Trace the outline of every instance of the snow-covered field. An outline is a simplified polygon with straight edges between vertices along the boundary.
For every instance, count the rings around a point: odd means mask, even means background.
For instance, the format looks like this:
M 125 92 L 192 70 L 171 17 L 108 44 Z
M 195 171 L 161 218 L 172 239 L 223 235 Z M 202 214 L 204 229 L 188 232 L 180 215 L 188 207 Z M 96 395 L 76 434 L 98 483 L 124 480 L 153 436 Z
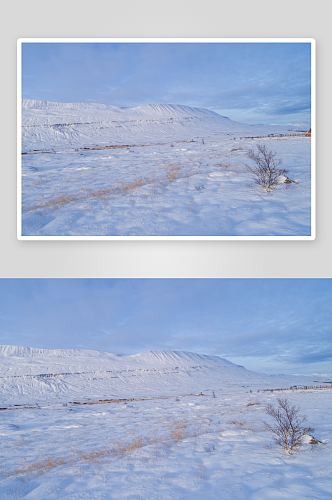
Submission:
M 191 499 L 291 500 L 328 499 L 332 498 L 331 467 L 331 430 L 332 404 L 331 376 L 269 376 L 249 371 L 218 357 L 168 351 L 155 351 L 128 356 L 93 351 L 73 350 L 52 351 L 12 346 L 0 346 L 1 466 L 0 499 L 130 499 L 137 500 Z M 300 406 L 314 430 L 313 435 L 322 443 L 310 444 L 308 437 L 294 454 L 289 454 L 274 444 L 273 438 L 262 426 L 268 418 L 263 409 L 269 403 L 275 404 L 278 397 L 287 397 L 291 403 Z M 305 389 L 304 386 L 323 386 L 327 387 Z M 265 391 L 279 388 L 288 389 L 281 391 Z
M 148 105 L 135 108 L 127 108 L 98 104 L 69 104 L 22 100 L 22 225 L 21 236 L 96 237 L 196 237 L 292 236 L 311 237 L 311 138 L 292 135 L 307 131 L 293 126 L 248 125 L 236 122 L 208 110 L 176 105 Z M 254 183 L 252 175 L 246 171 L 248 149 L 256 149 L 256 144 L 262 144 L 273 150 L 283 162 L 282 167 L 288 169 L 288 177 L 295 182 L 290 184 L 281 183 L 269 193 Z M 281 134 L 288 137 L 272 137 Z

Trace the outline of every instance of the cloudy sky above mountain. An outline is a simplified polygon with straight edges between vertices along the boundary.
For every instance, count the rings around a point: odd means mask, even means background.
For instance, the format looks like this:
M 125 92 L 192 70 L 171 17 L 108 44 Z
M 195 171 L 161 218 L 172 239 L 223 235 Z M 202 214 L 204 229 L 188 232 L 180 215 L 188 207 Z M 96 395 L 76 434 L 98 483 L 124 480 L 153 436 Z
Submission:
M 332 345 L 331 319 L 332 279 L 0 279 L 0 344 L 47 348 L 81 348 L 128 354 L 160 349 L 192 351 L 201 354 L 218 355 L 252 370 L 268 373 L 331 373 Z
M 181 104 L 194 107 L 204 107 L 237 121 L 248 123 L 300 123 L 310 125 L 311 94 L 311 43 L 135 43 L 22 43 L 22 98 L 63 102 L 94 102 L 127 107 L 133 107 L 149 104 Z

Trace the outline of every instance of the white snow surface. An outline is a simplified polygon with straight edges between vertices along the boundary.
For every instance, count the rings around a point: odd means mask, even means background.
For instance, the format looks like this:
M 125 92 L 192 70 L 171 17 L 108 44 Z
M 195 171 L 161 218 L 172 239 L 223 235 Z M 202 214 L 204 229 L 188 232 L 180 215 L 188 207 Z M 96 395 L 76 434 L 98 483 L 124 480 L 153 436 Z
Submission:
M 249 125 L 233 121 L 210 110 L 171 104 L 151 104 L 133 108 L 126 108 L 102 104 L 76 103 L 57 103 L 42 101 L 22 100 L 22 236 L 307 236 L 311 234 L 310 197 L 311 181 L 310 138 L 291 135 L 306 131 L 294 126 L 270 125 Z M 265 144 L 276 152 L 288 172 L 288 177 L 298 183 L 278 185 L 271 193 L 254 184 L 252 176 L 246 171 L 247 151 L 258 144 Z M 276 137 L 279 133 L 287 137 Z
M 151 351 L 133 355 L 123 355 L 89 350 L 67 349 L 48 350 L 16 346 L 0 346 L 0 437 L 1 441 L 0 468 L 0 498 L 17 500 L 96 499 L 164 500 L 168 499 L 273 500 L 329 500 L 332 494 L 331 473 L 331 436 L 332 400 L 331 379 L 323 379 L 318 376 L 268 376 L 247 370 L 219 357 L 179 351 Z M 300 407 L 314 431 L 302 439 L 301 446 L 291 455 L 278 447 L 264 427 L 266 404 L 276 404 L 279 397 L 287 397 L 292 404 Z M 298 386 L 290 390 L 291 383 Z M 304 385 L 317 387 L 305 389 Z M 284 390 L 266 391 L 273 388 Z

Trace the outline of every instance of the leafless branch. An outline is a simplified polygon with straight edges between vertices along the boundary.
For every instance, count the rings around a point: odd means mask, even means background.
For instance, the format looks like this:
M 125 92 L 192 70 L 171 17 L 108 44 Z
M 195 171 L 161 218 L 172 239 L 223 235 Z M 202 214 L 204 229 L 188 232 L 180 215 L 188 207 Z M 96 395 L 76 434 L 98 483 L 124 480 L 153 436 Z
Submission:
M 276 408 L 269 404 L 265 410 L 266 414 L 273 418 L 275 422 L 273 425 L 266 422 L 264 423 L 266 429 L 274 434 L 276 442 L 288 451 L 292 450 L 300 445 L 300 440 L 303 435 L 308 433 L 313 432 L 313 428 L 304 426 L 304 425 L 307 420 L 307 416 L 299 416 L 300 408 L 291 405 L 287 398 L 282 399 L 277 399 L 278 407 Z
M 276 160 L 276 153 L 267 149 L 266 145 L 257 145 L 258 152 L 256 153 L 252 150 L 248 150 L 247 157 L 257 165 L 253 166 L 246 165 L 248 172 L 254 175 L 257 184 L 258 184 L 266 189 L 273 187 L 277 184 L 277 178 L 281 175 L 287 174 L 287 169 L 280 169 L 279 166 L 282 162 L 281 160 Z

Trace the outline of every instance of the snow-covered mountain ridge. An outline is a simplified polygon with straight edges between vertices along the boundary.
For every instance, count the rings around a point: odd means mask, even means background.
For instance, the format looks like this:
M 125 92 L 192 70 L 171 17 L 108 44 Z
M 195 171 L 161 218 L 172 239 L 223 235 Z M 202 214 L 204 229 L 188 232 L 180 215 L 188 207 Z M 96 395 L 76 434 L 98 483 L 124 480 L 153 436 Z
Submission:
M 186 141 L 203 137 L 207 138 L 222 137 L 226 139 L 233 135 L 264 135 L 278 133 L 289 134 L 295 127 L 275 126 L 249 125 L 237 122 L 205 108 L 198 108 L 175 104 L 150 104 L 131 108 L 95 103 L 62 103 L 33 100 L 22 100 L 22 152 L 37 151 L 49 151 L 51 147 L 56 150 L 60 150 L 99 145 L 134 145 L 162 143 L 174 141 Z
M 73 349 L 53 349 L 55 350 L 30 347 L 20 346 L 4 345 L 0 345 L 0 356 L 6 356 L 4 357 L 15 356 L 19 357 L 52 356 L 61 356 L 65 357 L 72 356 L 96 356 L 100 355 L 111 356 L 118 356 L 118 355 L 110 353 L 91 350 Z
M 0 346 L 0 399 L 4 405 L 25 397 L 27 402 L 32 398 L 42 400 L 53 398 L 65 398 L 108 397 L 113 394 L 122 397 L 128 397 L 157 394 L 168 394 L 174 391 L 193 392 L 197 386 L 208 386 L 217 384 L 229 387 L 249 380 L 258 382 L 267 377 L 265 375 L 251 372 L 217 356 L 203 355 L 189 352 L 164 350 L 151 351 L 130 355 L 119 355 L 111 353 L 90 350 L 68 349 L 51 350 L 16 346 Z
M 76 365 L 84 362 L 85 359 L 90 364 L 96 363 L 96 369 L 102 363 L 114 369 L 119 368 L 133 369 L 142 367 L 153 366 L 160 369 L 165 367 L 174 366 L 180 366 L 187 367 L 193 364 L 207 366 L 215 365 L 220 366 L 226 365 L 234 367 L 238 366 L 229 361 L 218 356 L 211 356 L 182 351 L 175 351 L 163 350 L 149 351 L 132 355 L 117 354 L 99 351 L 79 349 L 57 349 L 53 350 L 19 346 L 0 345 L 0 359 L 2 359 L 2 364 L 11 364 L 11 358 L 21 358 L 21 363 L 40 366 L 42 362 L 49 367 L 51 362 L 56 362 L 58 366 L 62 360 L 66 367 L 71 360 Z M 19 365 L 13 365 L 20 371 Z
M 205 108 L 201 108 L 189 107 L 184 105 L 170 104 L 148 104 L 132 108 L 98 103 L 65 103 L 35 100 L 22 99 L 22 110 L 87 110 L 93 111 L 93 110 L 113 112 L 116 113 L 123 112 L 127 114 L 134 114 L 155 115 L 159 116 L 166 115 L 170 115 L 174 116 L 178 115 L 197 116 L 215 116 L 220 117 L 221 115 Z
M 54 398 L 66 401 L 70 398 L 80 399 L 117 397 L 121 398 L 142 397 L 189 393 L 210 389 L 235 392 L 263 386 L 269 388 L 313 383 L 310 377 L 301 377 L 271 376 L 251 371 L 218 356 L 212 356 L 183 351 L 158 350 L 129 355 L 124 355 L 90 350 L 70 349 L 58 349 L 54 350 L 2 345 L 0 349 L 0 401 L 2 405 L 15 404 L 16 400 L 25 404 L 32 400 L 47 401 Z

